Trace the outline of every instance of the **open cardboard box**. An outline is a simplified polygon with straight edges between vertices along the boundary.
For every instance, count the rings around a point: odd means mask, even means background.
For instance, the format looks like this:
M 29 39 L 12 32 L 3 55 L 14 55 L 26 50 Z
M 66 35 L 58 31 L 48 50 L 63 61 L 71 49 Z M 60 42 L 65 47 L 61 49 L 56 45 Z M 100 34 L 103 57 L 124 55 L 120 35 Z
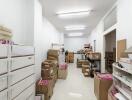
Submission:
M 112 80 L 104 80 L 98 77 L 96 73 L 94 75 L 94 92 L 97 98 L 97 100 L 108 100 L 108 91 L 111 86 L 113 82 Z

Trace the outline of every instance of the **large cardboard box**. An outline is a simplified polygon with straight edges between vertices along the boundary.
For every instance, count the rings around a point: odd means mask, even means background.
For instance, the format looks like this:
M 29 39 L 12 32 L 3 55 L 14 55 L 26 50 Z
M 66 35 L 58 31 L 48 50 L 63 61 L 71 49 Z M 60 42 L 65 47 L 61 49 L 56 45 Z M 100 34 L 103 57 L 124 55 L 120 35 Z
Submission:
M 113 82 L 112 80 L 107 80 L 99 78 L 95 72 L 94 77 L 94 92 L 97 98 L 97 100 L 108 100 L 108 91 L 111 86 Z
M 39 82 L 43 80 L 39 80 L 36 84 L 36 94 L 44 94 L 44 98 L 46 98 L 43 100 L 50 100 L 50 98 L 53 94 L 53 84 L 54 84 L 53 80 L 44 80 L 47 82 L 43 83 L 41 83 Z
M 69 69 L 59 69 L 58 72 L 58 79 L 66 79 L 67 78 L 68 70 Z

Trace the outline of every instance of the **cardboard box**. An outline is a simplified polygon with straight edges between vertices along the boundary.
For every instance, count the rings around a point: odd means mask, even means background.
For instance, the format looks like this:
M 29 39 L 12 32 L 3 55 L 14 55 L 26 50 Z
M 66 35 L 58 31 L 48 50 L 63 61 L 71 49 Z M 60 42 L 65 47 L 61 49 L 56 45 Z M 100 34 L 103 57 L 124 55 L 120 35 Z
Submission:
M 112 80 L 104 80 L 98 77 L 96 73 L 94 75 L 94 92 L 97 98 L 97 100 L 108 100 L 108 91 L 111 86 L 113 82 Z
M 66 79 L 67 78 L 68 70 L 69 69 L 59 69 L 58 72 L 58 79 Z
M 53 94 L 53 84 L 54 84 L 53 80 L 45 80 L 49 83 L 43 84 L 40 85 L 39 81 L 40 83 L 40 79 L 36 84 L 36 94 L 44 94 L 44 98 L 46 98 L 43 100 L 50 100 L 50 99 Z

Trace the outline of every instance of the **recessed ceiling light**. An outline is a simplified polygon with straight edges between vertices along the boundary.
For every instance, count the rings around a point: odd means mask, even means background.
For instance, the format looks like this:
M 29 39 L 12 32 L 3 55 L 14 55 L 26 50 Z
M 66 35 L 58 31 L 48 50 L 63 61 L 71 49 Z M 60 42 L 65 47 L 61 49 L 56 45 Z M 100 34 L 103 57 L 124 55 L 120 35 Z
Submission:
M 70 31 L 71 30 L 82 30 L 86 29 L 86 26 L 84 25 L 68 25 L 70 26 L 66 26 L 65 29 L 66 30 Z
M 82 33 L 78 33 L 74 32 L 76 33 L 69 33 L 68 35 L 69 37 L 73 37 L 82 36 L 84 34 Z
M 69 95 L 73 97 L 78 98 L 82 97 L 82 94 L 78 93 L 71 93 L 73 92 L 69 93 Z
M 63 18 L 75 18 L 80 17 L 78 18 L 88 16 L 90 14 L 91 10 L 75 10 L 77 11 L 73 10 L 75 11 L 62 11 L 57 13 L 58 17 Z

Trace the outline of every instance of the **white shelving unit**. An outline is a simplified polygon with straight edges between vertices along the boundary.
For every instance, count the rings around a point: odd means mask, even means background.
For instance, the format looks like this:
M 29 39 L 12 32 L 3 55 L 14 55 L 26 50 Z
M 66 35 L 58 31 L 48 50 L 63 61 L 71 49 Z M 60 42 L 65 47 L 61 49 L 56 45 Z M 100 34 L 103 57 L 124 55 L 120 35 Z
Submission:
M 127 99 L 125 100 L 132 100 L 132 67 L 131 68 L 129 67 L 124 67 L 123 65 L 123 68 L 119 67 L 118 64 L 114 63 L 113 66 L 113 73 L 114 81 L 114 85 L 117 89 L 122 95 L 123 96 Z M 128 66 L 132 66 L 132 64 L 130 63 L 129 62 L 130 65 Z
M 18 45 L 6 45 L 0 44 L 0 100 L 34 100 L 35 98 L 35 80 L 34 65 L 35 63 L 34 58 L 34 54 L 35 52 L 34 47 L 30 46 Z

